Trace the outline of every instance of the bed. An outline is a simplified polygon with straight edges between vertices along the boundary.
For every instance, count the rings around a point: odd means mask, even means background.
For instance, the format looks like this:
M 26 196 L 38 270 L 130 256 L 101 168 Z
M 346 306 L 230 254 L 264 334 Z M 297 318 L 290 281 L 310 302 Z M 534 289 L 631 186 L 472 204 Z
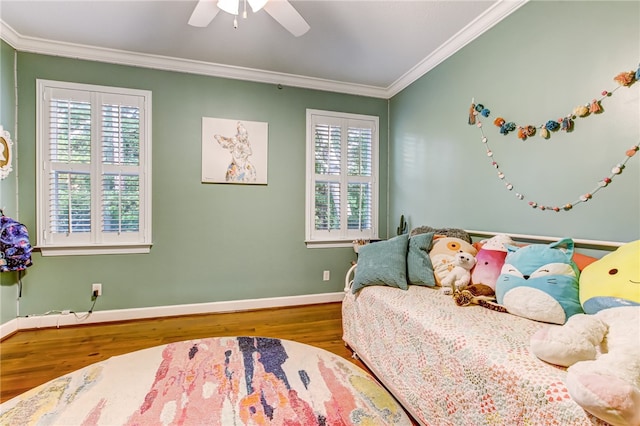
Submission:
M 349 287 L 354 266 L 346 276 L 345 298 L 342 305 L 344 341 L 421 425 L 607 425 L 603 421 L 589 414 L 571 399 L 564 385 L 565 369 L 541 361 L 529 349 L 530 336 L 546 324 L 476 305 L 460 307 L 437 287 L 408 285 L 408 290 L 387 286 L 367 286 L 353 295 Z

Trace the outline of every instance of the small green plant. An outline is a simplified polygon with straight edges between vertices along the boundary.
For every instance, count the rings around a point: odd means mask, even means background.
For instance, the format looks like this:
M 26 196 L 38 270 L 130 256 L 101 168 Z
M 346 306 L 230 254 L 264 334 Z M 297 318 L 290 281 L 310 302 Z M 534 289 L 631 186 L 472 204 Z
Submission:
M 400 219 L 400 223 L 398 227 L 397 228 L 397 235 L 401 235 L 407 232 L 407 223 L 405 220 L 404 215 L 401 215 Z

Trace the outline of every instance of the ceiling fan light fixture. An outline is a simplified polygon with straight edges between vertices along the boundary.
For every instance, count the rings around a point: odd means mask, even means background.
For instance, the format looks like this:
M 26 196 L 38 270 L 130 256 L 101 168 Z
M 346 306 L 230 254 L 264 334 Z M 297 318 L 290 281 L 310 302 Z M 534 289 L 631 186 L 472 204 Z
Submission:
M 289 0 L 242 0 L 242 7 L 243 17 L 246 17 L 247 11 L 247 3 L 249 3 L 254 12 L 264 10 L 276 21 L 297 38 L 308 32 L 310 28 L 308 23 L 304 19 L 290 3 Z M 238 28 L 238 16 L 240 9 L 240 0 L 198 0 L 197 4 L 193 11 L 188 23 L 193 26 L 200 27 L 206 27 L 221 10 L 234 16 L 234 28 Z
M 218 0 L 217 4 L 218 8 L 230 14 L 234 15 L 238 15 L 239 5 L 239 0 Z
M 252 10 L 254 13 L 262 9 L 268 1 L 269 0 L 248 0 L 249 5 L 250 5 Z

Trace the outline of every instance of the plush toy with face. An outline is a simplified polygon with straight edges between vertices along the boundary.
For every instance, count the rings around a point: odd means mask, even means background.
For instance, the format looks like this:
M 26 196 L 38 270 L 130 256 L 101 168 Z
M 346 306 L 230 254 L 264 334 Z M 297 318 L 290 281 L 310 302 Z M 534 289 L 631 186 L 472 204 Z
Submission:
M 532 244 L 521 248 L 510 246 L 500 275 L 496 283 L 496 294 L 497 302 L 503 306 L 512 314 L 539 321 L 560 324 L 564 324 L 568 318 L 577 313 L 583 313 L 579 298 L 579 271 L 572 259 L 574 248 L 573 240 L 568 238 L 547 245 L 541 244 Z
M 471 282 L 474 284 L 482 284 L 490 287 L 495 291 L 496 282 L 499 276 L 507 254 L 507 246 L 511 246 L 515 244 L 509 236 L 503 234 L 499 234 L 487 240 L 482 242 L 482 246 L 478 252 L 476 258 L 477 262 L 471 273 Z
M 542 360 L 558 365 L 569 367 L 566 382 L 568 391 L 572 398 L 587 411 L 615 426 L 640 425 L 640 240 L 622 245 L 615 251 L 588 265 L 580 275 L 579 295 L 585 314 L 578 314 L 571 317 L 563 327 L 553 326 L 540 330 L 531 337 L 531 351 Z
M 640 305 L 640 239 L 623 245 L 613 252 L 590 264 L 581 273 L 579 282 L 580 300 L 585 312 L 593 314 L 603 309 L 612 307 Z
M 451 295 L 455 290 L 460 288 L 469 284 L 471 277 L 470 271 L 476 263 L 476 260 L 474 256 L 465 252 L 459 252 L 455 254 L 453 262 L 454 267 L 442 280 L 443 290 L 448 290 L 444 292 Z
M 574 315 L 562 326 L 551 326 L 541 329 L 531 337 L 531 350 L 539 358 L 547 362 L 568 368 L 565 382 L 569 394 L 576 403 L 595 416 L 615 426 L 636 426 L 640 424 L 640 306 L 623 306 L 600 310 L 595 315 L 580 314 Z
M 433 266 L 437 286 L 442 285 L 442 281 L 455 266 L 454 261 L 456 253 L 462 252 L 467 253 L 474 257 L 476 256 L 477 250 L 473 245 L 459 238 L 451 237 L 447 237 L 440 235 L 434 235 L 432 247 L 429 251 L 429 256 Z

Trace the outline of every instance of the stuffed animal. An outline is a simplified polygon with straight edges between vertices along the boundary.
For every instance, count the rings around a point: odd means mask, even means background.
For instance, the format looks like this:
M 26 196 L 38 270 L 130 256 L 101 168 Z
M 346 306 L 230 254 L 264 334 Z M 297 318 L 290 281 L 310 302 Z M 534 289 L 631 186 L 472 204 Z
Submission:
M 463 252 L 467 253 L 475 257 L 477 253 L 477 249 L 471 244 L 459 238 L 453 237 L 447 237 L 440 235 L 434 235 L 433 239 L 433 243 L 429 252 L 429 256 L 433 266 L 436 285 L 441 285 L 442 280 L 456 266 L 453 264 L 455 253 Z
M 579 283 L 579 294 L 581 303 L 585 312 L 592 314 L 609 307 L 640 305 L 640 239 L 626 244 L 587 266 L 581 273 Z
M 568 367 L 566 381 L 568 392 L 574 401 L 591 414 L 615 426 L 640 426 L 640 306 L 625 306 L 603 309 L 592 315 L 584 314 L 573 315 L 563 326 L 549 326 L 538 331 L 530 338 L 531 350 L 538 358 L 553 364 Z
M 568 318 L 577 313 L 583 313 L 579 298 L 579 271 L 572 259 L 574 244 L 572 239 L 566 238 L 557 242 L 546 245 L 542 244 L 532 244 L 521 248 L 512 246 L 508 247 L 509 252 L 506 257 L 504 266 L 496 283 L 496 292 L 497 302 L 506 308 L 509 313 L 538 321 L 560 324 L 564 324 Z
M 443 278 L 441 283 L 445 294 L 452 294 L 457 289 L 468 285 L 470 281 L 471 276 L 470 272 L 476 263 L 476 260 L 474 256 L 465 252 L 459 252 L 454 255 L 453 264 L 453 269 Z
M 503 234 L 499 234 L 489 239 L 480 242 L 482 245 L 476 256 L 477 262 L 471 273 L 471 282 L 474 284 L 481 284 L 489 286 L 495 291 L 496 282 L 499 276 L 507 254 L 507 246 L 516 245 L 508 235 Z
M 462 287 L 458 287 L 454 290 L 453 295 L 454 300 L 458 306 L 467 306 L 473 304 L 479 304 L 480 300 L 489 301 L 495 301 L 495 293 L 491 287 L 481 284 L 472 284 Z

